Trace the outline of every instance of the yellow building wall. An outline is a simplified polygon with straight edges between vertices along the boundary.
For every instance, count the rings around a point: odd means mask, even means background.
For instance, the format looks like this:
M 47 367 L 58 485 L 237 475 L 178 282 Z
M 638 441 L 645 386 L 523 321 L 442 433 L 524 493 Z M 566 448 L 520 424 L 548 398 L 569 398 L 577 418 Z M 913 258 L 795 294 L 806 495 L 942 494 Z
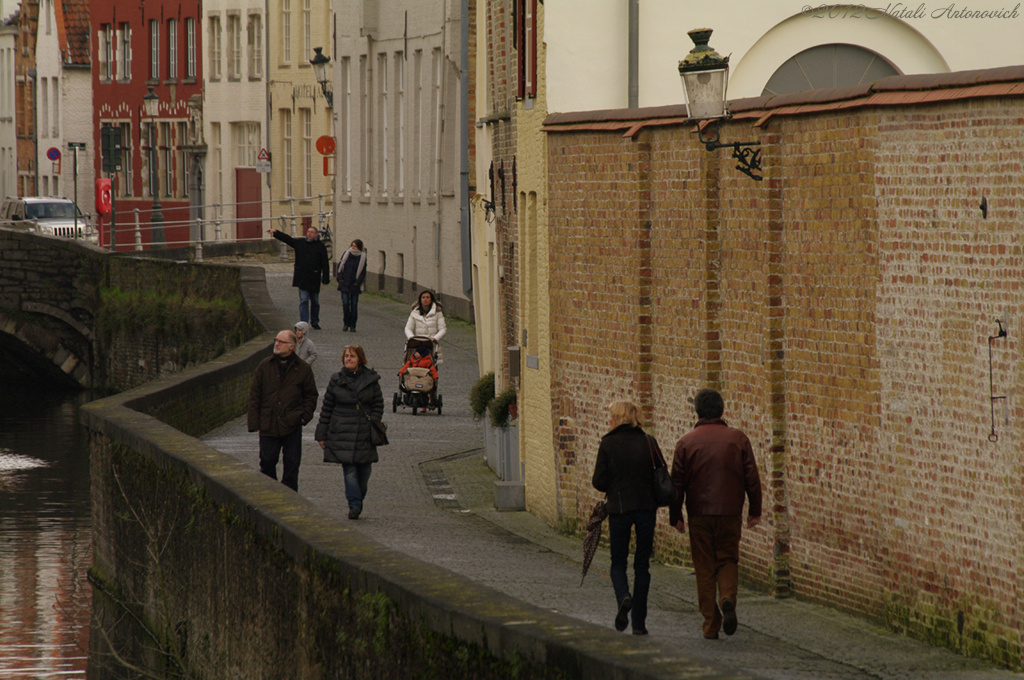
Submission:
M 273 227 L 293 234 L 290 218 L 283 227 L 278 216 L 296 214 L 294 233 L 300 236 L 303 232 L 301 216 L 312 216 L 312 226 L 320 227 L 317 214 L 333 210 L 333 178 L 324 175 L 323 156 L 316 150 L 316 140 L 323 135 L 333 136 L 333 114 L 310 65 L 314 47 L 323 47 L 323 53 L 334 61 L 331 37 L 334 18 L 329 0 L 310 0 L 308 42 L 306 26 L 305 0 L 269 0 L 267 21 L 269 45 L 268 90 L 269 110 L 268 133 L 272 165 L 269 187 L 263 186 L 264 200 L 272 200 L 270 214 L 275 220 Z M 285 119 L 282 108 L 291 112 L 291 145 L 290 160 L 292 175 L 291 193 L 287 191 L 286 172 L 289 162 L 285 134 Z M 285 7 L 290 7 L 290 60 L 285 53 Z M 302 113 L 307 108 L 310 112 L 310 126 L 305 126 Z M 306 168 L 311 170 L 311 192 L 306 184 Z M 333 250 L 335 258 L 342 249 L 336 246 Z
M 543 40 L 545 8 L 538 3 L 537 30 L 537 95 L 529 109 L 525 101 L 517 102 L 517 145 L 520 258 L 520 327 L 526 331 L 526 341 L 522 346 L 522 376 L 518 398 L 520 458 L 525 464 L 526 509 L 551 524 L 558 523 L 561 500 L 558 490 L 554 437 L 556 414 L 552 408 L 548 284 L 547 189 L 546 134 L 540 130 L 547 113 L 545 80 L 546 48 Z

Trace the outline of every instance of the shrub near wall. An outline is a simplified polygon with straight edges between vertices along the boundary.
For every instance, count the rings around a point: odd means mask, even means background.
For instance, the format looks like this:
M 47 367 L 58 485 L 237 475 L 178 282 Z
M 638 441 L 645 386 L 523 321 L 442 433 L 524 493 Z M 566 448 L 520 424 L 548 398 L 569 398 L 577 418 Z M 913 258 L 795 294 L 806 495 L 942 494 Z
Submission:
M 588 482 L 605 418 L 600 407 L 612 399 L 631 398 L 650 408 L 659 438 L 669 448 L 694 422 L 686 398 L 705 385 L 720 389 L 726 400 L 726 420 L 750 435 L 762 474 L 767 522 L 744 536 L 741 570 L 746 581 L 860 613 L 923 639 L 1019 668 L 1023 621 L 1015 604 L 1024 573 L 1017 548 L 1024 540 L 1020 424 L 1024 411 L 1012 398 L 1024 385 L 1018 329 L 993 342 L 992 391 L 1011 398 L 996 405 L 997 441 L 991 441 L 989 338 L 997 333 L 996 321 L 1021 318 L 1024 269 L 1019 217 L 1024 211 L 1024 135 L 1019 98 L 950 98 L 943 103 L 892 108 L 850 107 L 807 115 L 777 114 L 764 129 L 750 129 L 763 110 L 725 126 L 723 139 L 761 138 L 766 180 L 755 183 L 734 170 L 726 152 L 709 153 L 694 141 L 688 126 L 661 125 L 630 133 L 549 127 L 553 410 L 573 430 L 561 432 L 553 447 L 559 452 L 562 510 L 582 521 L 596 497 Z M 688 560 L 686 540 L 659 526 L 657 554 L 668 560 Z M 601 337 L 602 361 L 595 367 L 592 338 Z M 983 195 L 989 207 L 987 218 L 979 208 Z
M 212 359 L 258 335 L 263 330 L 244 304 L 240 286 L 240 269 L 236 267 L 131 258 L 110 257 L 105 281 L 99 291 L 100 303 L 96 318 L 97 362 L 100 383 L 113 390 L 129 389 L 148 381 Z

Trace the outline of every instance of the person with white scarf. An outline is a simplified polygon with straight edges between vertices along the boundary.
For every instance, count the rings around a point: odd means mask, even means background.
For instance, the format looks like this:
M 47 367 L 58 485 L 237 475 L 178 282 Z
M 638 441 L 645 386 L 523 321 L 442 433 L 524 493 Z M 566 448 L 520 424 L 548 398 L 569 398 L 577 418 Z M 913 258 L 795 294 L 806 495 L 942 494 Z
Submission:
M 344 332 L 355 332 L 358 316 L 358 299 L 364 284 L 366 273 L 366 255 L 363 249 L 363 242 L 359 239 L 355 239 L 348 250 L 344 253 L 339 263 L 337 275 L 338 289 L 341 293 L 344 317 Z

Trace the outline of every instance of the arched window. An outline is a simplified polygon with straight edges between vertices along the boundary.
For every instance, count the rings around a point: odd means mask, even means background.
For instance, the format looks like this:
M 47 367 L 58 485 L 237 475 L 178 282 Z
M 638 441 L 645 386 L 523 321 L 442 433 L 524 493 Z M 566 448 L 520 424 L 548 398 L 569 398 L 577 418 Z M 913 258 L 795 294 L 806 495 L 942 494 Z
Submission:
M 836 43 L 817 46 L 803 51 L 792 57 L 780 66 L 770 78 L 762 91 L 762 95 L 777 95 L 823 88 L 834 88 L 872 82 L 885 77 L 899 74 L 895 67 L 876 53 L 854 45 Z

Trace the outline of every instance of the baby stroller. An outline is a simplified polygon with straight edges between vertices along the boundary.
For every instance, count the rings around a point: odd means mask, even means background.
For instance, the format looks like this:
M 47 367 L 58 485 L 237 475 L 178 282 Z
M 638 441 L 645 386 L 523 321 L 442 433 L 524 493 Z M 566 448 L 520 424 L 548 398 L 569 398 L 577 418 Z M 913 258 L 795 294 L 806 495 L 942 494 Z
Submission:
M 430 400 L 431 392 L 435 390 L 435 382 L 428 367 L 414 367 L 410 366 L 404 375 L 399 376 L 399 391 L 394 393 L 393 400 L 393 412 L 397 412 L 399 406 L 412 408 L 412 414 L 416 415 L 418 410 L 426 411 L 436 409 L 438 415 L 442 415 L 442 397 L 440 393 L 435 393 L 433 404 Z M 428 348 L 431 361 L 436 370 L 436 346 L 430 338 L 414 336 L 407 341 L 404 354 L 403 364 L 409 361 L 418 348 L 423 347 Z

